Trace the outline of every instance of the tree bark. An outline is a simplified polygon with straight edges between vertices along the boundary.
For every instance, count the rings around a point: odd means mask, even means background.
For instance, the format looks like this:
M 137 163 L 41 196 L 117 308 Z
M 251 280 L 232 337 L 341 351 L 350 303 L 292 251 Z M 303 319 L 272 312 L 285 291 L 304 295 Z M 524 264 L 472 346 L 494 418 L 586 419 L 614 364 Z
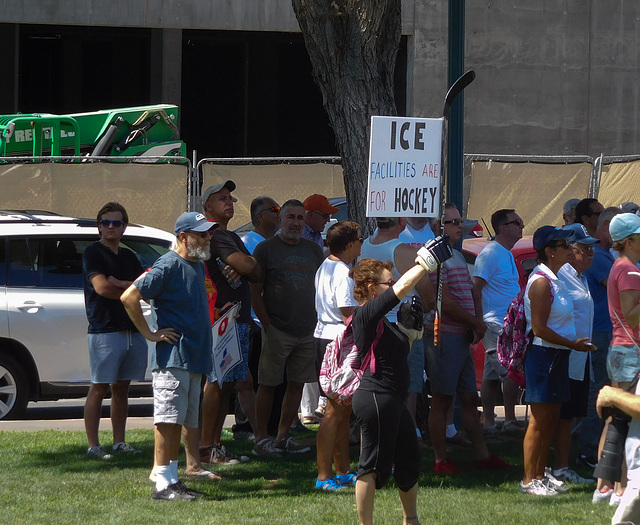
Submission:
M 362 225 L 365 232 L 370 232 L 371 222 L 366 217 L 366 194 L 367 190 L 370 123 L 372 115 L 397 115 L 394 94 L 394 71 L 401 34 L 401 0 L 292 0 L 293 8 L 299 23 L 312 64 L 314 79 L 323 95 L 323 103 L 336 136 L 337 146 L 342 162 L 349 217 Z

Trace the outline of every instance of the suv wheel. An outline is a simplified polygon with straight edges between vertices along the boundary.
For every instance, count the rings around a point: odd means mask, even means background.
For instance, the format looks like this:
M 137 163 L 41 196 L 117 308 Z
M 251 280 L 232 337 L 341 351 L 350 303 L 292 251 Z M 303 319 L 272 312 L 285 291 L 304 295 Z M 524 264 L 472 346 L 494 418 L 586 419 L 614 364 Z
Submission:
M 0 419 L 9 419 L 16 418 L 22 415 L 26 409 L 28 402 L 28 382 L 25 374 L 21 366 L 12 358 L 6 355 L 0 355 Z

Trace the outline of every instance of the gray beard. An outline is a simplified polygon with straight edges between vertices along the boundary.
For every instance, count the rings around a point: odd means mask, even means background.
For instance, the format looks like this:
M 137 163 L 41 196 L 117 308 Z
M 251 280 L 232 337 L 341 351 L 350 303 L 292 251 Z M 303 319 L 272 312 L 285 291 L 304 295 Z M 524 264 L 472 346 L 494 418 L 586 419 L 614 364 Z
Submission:
M 286 239 L 295 241 L 299 241 L 302 237 L 302 233 L 300 232 L 291 231 L 287 232 L 281 231 L 282 236 Z
M 195 241 L 188 237 L 187 240 L 187 256 L 190 258 L 201 261 L 205 261 L 210 259 L 211 254 L 209 246 L 205 248 L 197 246 Z

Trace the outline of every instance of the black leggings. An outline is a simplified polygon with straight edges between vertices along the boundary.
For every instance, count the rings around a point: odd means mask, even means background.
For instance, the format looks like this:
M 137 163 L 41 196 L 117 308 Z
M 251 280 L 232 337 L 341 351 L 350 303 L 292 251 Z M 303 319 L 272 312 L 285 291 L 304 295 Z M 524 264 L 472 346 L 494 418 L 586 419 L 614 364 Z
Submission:
M 404 401 L 396 395 L 372 392 L 359 389 L 355 392 L 352 400 L 354 416 L 361 427 L 361 451 L 358 469 L 358 477 L 370 473 L 376 473 L 376 489 L 384 487 L 394 468 L 394 478 L 399 489 L 406 492 L 417 483 L 420 475 L 420 455 L 414 423 Z

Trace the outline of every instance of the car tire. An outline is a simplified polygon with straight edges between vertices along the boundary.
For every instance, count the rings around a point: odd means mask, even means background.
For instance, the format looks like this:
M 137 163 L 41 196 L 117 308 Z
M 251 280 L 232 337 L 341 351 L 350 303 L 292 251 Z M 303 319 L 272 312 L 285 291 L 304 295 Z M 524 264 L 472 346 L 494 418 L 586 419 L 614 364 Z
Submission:
M 27 377 L 21 365 L 12 358 L 6 355 L 0 355 L 0 419 L 13 419 L 18 418 L 24 414 L 28 403 L 28 382 Z

